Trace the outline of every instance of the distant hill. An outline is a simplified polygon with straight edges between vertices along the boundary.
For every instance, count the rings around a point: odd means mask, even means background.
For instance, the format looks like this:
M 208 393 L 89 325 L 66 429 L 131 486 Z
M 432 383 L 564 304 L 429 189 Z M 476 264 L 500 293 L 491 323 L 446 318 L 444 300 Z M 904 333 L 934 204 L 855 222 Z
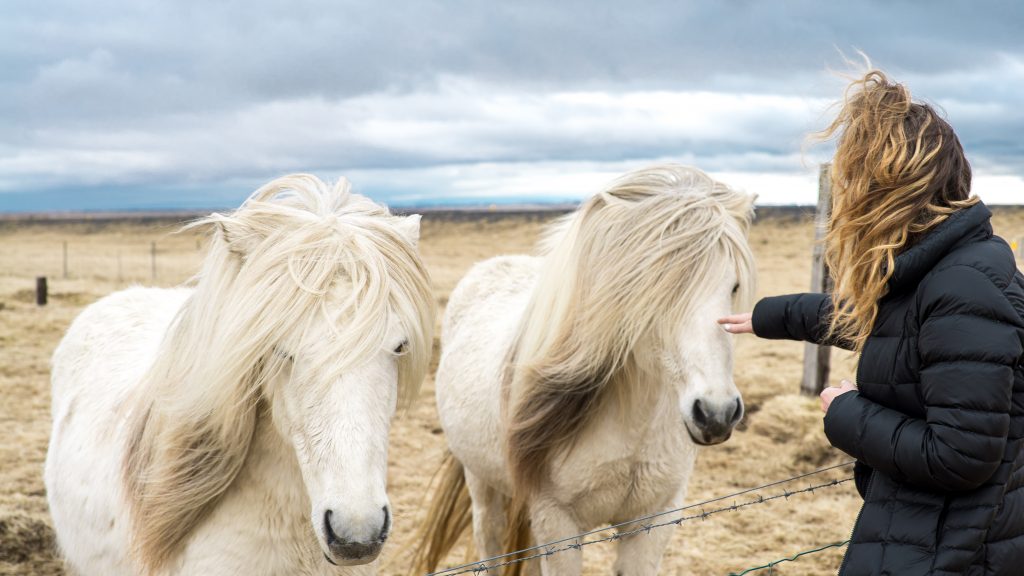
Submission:
M 174 210 L 55 212 L 0 213 L 0 223 L 39 223 L 60 222 L 75 223 L 79 222 L 102 223 L 120 221 L 143 222 L 184 222 L 196 219 L 217 211 L 231 211 L 230 207 L 218 210 Z M 568 212 L 576 208 L 576 203 L 525 203 L 521 204 L 506 204 L 451 206 L 392 207 L 393 212 L 399 214 L 419 213 L 431 219 L 452 220 L 498 220 L 512 218 L 527 218 L 546 217 Z M 772 219 L 797 219 L 812 216 L 816 207 L 799 205 L 767 205 L 756 207 L 756 218 L 761 220 Z M 1024 211 L 1024 206 L 995 205 L 989 207 L 995 212 L 1014 212 Z

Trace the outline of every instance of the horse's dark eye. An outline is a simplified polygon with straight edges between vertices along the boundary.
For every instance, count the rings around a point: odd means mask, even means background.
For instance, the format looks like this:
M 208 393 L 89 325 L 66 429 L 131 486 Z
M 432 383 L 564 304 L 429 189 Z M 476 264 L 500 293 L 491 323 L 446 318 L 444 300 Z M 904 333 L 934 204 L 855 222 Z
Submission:
M 407 351 L 408 347 L 408 340 L 404 341 L 394 349 L 394 354 L 399 355 L 403 354 Z
M 732 289 L 732 293 L 733 295 L 737 294 L 737 293 L 739 289 L 739 285 L 737 282 Z

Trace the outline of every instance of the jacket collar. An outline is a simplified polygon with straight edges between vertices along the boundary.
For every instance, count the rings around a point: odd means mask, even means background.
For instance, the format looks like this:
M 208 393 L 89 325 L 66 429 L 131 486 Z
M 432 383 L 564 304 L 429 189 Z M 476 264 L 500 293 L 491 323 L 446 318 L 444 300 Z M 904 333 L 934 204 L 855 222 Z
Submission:
M 992 229 L 990 222 L 991 212 L 980 200 L 978 203 L 954 213 L 928 233 L 925 237 L 908 249 L 896 256 L 894 264 L 894 272 L 887 283 L 891 293 L 909 285 L 915 285 L 926 274 L 946 255 L 960 245 L 991 237 Z

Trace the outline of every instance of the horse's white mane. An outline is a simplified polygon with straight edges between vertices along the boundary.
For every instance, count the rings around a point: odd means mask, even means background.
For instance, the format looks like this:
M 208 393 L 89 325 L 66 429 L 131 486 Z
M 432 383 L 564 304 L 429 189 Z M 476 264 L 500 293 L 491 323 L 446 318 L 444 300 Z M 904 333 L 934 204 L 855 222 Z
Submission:
M 432 345 L 434 302 L 427 273 L 407 229 L 410 224 L 364 197 L 352 193 L 344 178 L 331 187 L 311 175 L 293 175 L 274 180 L 256 191 L 238 210 L 230 214 L 214 214 L 189 226 L 214 229 L 210 249 L 191 295 L 178 314 L 142 384 L 123 473 L 132 507 L 134 549 L 143 566 L 153 569 L 171 559 L 185 537 L 231 483 L 245 461 L 265 385 L 285 367 L 289 353 L 312 350 L 331 352 L 318 358 L 303 357 L 318 367 L 322 377 L 330 378 L 382 348 L 389 316 L 402 324 L 409 337 L 407 353 L 399 359 L 399 401 L 405 406 L 413 399 L 428 368 Z M 329 322 L 337 346 L 305 346 L 306 329 L 315 318 Z
M 738 279 L 738 302 L 747 303 L 753 293 L 754 263 L 746 238 L 753 211 L 753 197 L 717 182 L 698 169 L 665 163 L 626 174 L 551 227 L 540 244 L 544 259 L 533 295 L 519 327 L 505 378 L 509 401 L 509 462 L 516 488 L 529 493 L 540 479 L 550 449 L 569 441 L 610 387 L 639 385 L 636 349 L 642 338 L 652 334 L 662 342 L 669 341 L 690 314 L 719 283 L 725 267 L 732 266 Z M 626 391 L 620 396 L 627 398 L 640 390 Z

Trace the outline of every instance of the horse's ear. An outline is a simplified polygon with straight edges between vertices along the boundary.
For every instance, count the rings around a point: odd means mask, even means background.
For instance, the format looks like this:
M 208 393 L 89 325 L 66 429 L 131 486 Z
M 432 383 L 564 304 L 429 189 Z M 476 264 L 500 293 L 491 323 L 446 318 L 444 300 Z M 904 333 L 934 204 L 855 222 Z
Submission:
M 230 218 L 221 218 L 216 221 L 216 226 L 217 234 L 219 234 L 231 252 L 243 257 L 249 254 L 256 246 L 260 240 L 256 232 Z
M 743 194 L 739 195 L 736 208 L 733 215 L 740 220 L 745 233 L 749 233 L 749 228 L 753 221 L 755 216 L 755 206 L 758 196 L 755 192 L 748 194 Z
M 406 217 L 401 218 L 396 222 L 396 227 L 403 237 L 415 247 L 418 247 L 418 243 L 420 234 L 420 229 L 421 215 L 417 214 L 413 214 Z
M 755 216 L 756 206 L 756 202 L 759 196 L 757 193 L 749 194 L 749 206 L 747 212 L 749 215 L 747 219 L 749 221 L 753 220 Z

